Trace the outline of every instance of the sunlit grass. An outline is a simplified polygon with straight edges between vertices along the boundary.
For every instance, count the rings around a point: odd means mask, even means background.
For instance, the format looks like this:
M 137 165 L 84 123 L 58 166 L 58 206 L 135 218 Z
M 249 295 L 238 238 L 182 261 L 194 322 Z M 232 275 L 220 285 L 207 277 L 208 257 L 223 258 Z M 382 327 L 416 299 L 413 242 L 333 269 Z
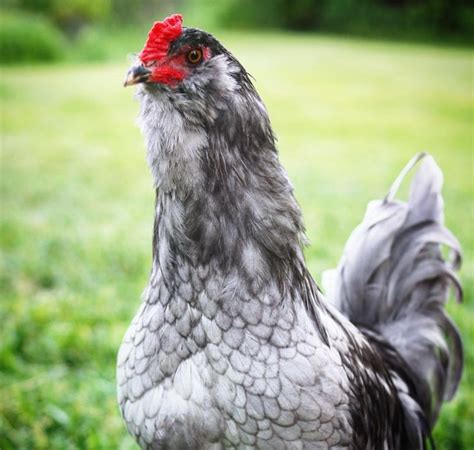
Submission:
M 154 194 L 145 161 L 142 137 L 133 122 L 138 108 L 131 91 L 121 87 L 128 60 L 124 57 L 122 63 L 6 68 L 1 70 L 0 93 L 2 104 L 1 222 L 0 387 L 0 448 L 5 449 L 83 449 L 136 448 L 123 427 L 115 402 L 115 356 L 122 336 L 136 308 L 149 272 Z M 473 238 L 473 197 L 472 64 L 469 51 L 284 34 L 266 35 L 227 35 L 219 36 L 255 77 L 257 87 L 268 107 L 279 142 L 281 157 L 293 182 L 304 213 L 311 245 L 306 252 L 312 273 L 319 281 L 322 270 L 336 264 L 347 236 L 362 217 L 368 200 L 384 195 L 394 177 L 413 154 L 424 149 L 433 154 L 445 173 L 446 222 L 464 246 L 465 260 L 461 276 L 465 287 L 465 304 L 448 306 L 463 333 L 468 367 L 456 399 L 444 409 L 436 433 L 439 449 L 469 449 L 474 445 L 474 378 Z M 140 49 L 134 41 L 122 54 Z

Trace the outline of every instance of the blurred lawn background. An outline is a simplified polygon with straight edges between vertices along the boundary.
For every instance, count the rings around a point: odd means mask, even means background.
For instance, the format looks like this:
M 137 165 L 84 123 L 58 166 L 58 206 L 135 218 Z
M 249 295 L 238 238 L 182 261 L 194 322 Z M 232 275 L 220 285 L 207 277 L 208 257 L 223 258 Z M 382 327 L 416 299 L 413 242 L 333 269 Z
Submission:
M 312 273 L 318 281 L 323 270 L 337 264 L 345 240 L 362 217 L 368 200 L 383 197 L 395 176 L 413 154 L 424 149 L 433 155 L 445 173 L 446 222 L 464 246 L 464 263 L 461 274 L 465 290 L 465 303 L 447 305 L 464 336 L 466 359 L 464 378 L 455 400 L 444 407 L 435 432 L 438 450 L 474 448 L 474 310 L 473 99 L 472 8 L 465 2 L 398 0 L 293 1 L 281 0 L 170 1 L 80 0 L 3 0 L 0 12 L 1 73 L 0 82 L 1 111 L 0 320 L 0 449 L 136 449 L 121 420 L 115 399 L 115 358 L 120 341 L 136 309 L 150 268 L 154 192 L 145 162 L 143 140 L 134 123 L 138 107 L 131 90 L 121 86 L 132 53 L 140 50 L 152 21 L 174 11 L 185 12 L 185 24 L 213 31 L 256 78 L 256 85 L 269 110 L 283 161 L 293 182 L 304 213 L 311 245 L 306 253 Z

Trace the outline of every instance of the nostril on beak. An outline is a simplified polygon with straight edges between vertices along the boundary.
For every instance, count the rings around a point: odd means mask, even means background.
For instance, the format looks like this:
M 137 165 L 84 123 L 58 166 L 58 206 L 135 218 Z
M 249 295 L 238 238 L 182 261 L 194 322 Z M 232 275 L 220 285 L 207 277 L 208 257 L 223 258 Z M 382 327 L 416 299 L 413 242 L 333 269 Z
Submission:
M 148 81 L 151 71 L 145 67 L 141 64 L 137 64 L 129 69 L 126 76 L 124 83 L 124 87 L 144 82 Z

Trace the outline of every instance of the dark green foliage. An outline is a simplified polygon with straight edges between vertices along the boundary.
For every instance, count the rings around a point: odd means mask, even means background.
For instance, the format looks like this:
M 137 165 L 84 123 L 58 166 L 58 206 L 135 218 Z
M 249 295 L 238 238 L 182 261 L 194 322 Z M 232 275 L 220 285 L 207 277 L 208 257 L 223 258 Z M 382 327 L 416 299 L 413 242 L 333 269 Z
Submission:
M 222 15 L 222 20 L 229 25 L 252 27 L 269 27 L 299 30 L 319 30 L 373 35 L 377 34 L 412 38 L 423 37 L 427 38 L 448 37 L 472 39 L 474 31 L 474 9 L 467 0 L 430 0 L 426 1 L 416 0 L 295 0 L 228 0 L 227 7 Z
M 224 28 L 267 28 L 306 31 L 318 31 L 366 36 L 382 36 L 405 39 L 449 41 L 474 41 L 474 7 L 466 0 L 335 0 L 218 0 L 138 0 L 131 2 L 127 0 L 4 0 L 1 8 L 7 8 L 8 13 L 0 9 L 0 28 L 1 51 L 0 62 L 51 61 L 59 59 L 65 54 L 68 60 L 89 61 L 103 61 L 117 56 L 115 40 L 121 40 L 125 30 L 141 38 L 134 48 L 129 47 L 127 51 L 139 51 L 152 22 L 175 12 L 184 13 L 186 25 L 214 31 Z
M 65 44 L 64 39 L 60 32 L 47 20 L 40 16 L 0 11 L 0 63 L 16 63 L 28 61 L 54 61 L 63 58 L 65 53 Z
M 67 0 L 4 0 L 0 9 L 0 34 L 1 48 L 0 63 L 18 63 L 36 61 L 49 62 L 65 57 L 69 60 L 84 61 L 103 61 L 118 55 L 114 51 L 117 47 L 115 40 L 121 41 L 125 31 L 128 36 L 132 26 L 136 34 L 140 36 L 140 42 L 136 50 L 141 46 L 152 21 L 157 20 L 182 8 L 178 0 L 139 0 L 132 2 L 125 0 Z
M 103 21 L 111 14 L 112 4 L 112 0 L 96 0 L 92 1 L 84 0 L 69 0 L 65 1 L 59 0 L 6 0 L 6 5 L 18 9 L 32 12 L 43 15 L 53 22 L 69 34 L 74 35 L 84 24 Z
M 181 10 L 182 6 L 180 0 L 96 0 L 22 0 L 3 0 L 4 7 L 27 11 L 43 15 L 48 18 L 68 34 L 73 36 L 84 26 L 89 24 L 120 23 L 125 24 L 145 22 L 149 22 L 151 17 L 158 19 L 162 16 Z

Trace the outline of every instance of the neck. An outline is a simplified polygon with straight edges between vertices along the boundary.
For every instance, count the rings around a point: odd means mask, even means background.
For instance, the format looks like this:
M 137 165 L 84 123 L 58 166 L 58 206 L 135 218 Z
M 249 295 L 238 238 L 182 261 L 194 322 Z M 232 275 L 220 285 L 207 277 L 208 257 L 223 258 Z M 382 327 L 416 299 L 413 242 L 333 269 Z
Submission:
M 176 120 L 174 146 L 162 147 L 158 159 L 151 154 L 152 171 L 156 177 L 158 214 L 156 231 L 164 236 L 173 250 L 196 264 L 207 264 L 215 258 L 223 266 L 239 265 L 250 275 L 257 276 L 267 272 L 270 266 L 277 264 L 290 264 L 293 260 L 302 258 L 301 243 L 304 231 L 299 208 L 293 195 L 290 183 L 278 160 L 272 132 L 265 110 L 249 110 L 249 105 L 260 103 L 248 101 L 246 106 L 234 104 L 232 109 L 227 105 L 210 124 L 199 126 Z M 159 248 L 165 242 L 157 238 L 155 242 L 155 254 L 159 255 Z M 260 121 L 251 120 L 258 116 Z
M 316 287 L 306 268 L 302 250 L 304 231 L 300 210 L 294 197 L 292 186 L 278 160 L 273 135 L 265 109 L 254 90 L 250 88 L 245 95 L 236 95 L 224 101 L 220 110 L 198 120 L 184 120 L 183 112 L 172 108 L 164 102 L 154 102 L 142 108 L 142 126 L 145 112 L 153 110 L 154 122 L 172 133 L 167 135 L 165 131 L 148 126 L 144 131 L 148 146 L 148 157 L 157 187 L 157 201 L 153 248 L 155 272 L 158 270 L 168 290 L 178 289 L 183 279 L 210 270 L 224 283 L 221 289 L 238 289 L 241 295 L 255 296 L 259 292 L 278 292 L 275 296 L 276 303 L 286 299 L 290 302 L 296 292 L 306 306 L 318 301 Z M 317 313 L 312 307 L 310 313 L 315 319 Z M 165 125 L 171 120 L 174 127 Z M 157 110 L 161 118 L 157 121 Z

